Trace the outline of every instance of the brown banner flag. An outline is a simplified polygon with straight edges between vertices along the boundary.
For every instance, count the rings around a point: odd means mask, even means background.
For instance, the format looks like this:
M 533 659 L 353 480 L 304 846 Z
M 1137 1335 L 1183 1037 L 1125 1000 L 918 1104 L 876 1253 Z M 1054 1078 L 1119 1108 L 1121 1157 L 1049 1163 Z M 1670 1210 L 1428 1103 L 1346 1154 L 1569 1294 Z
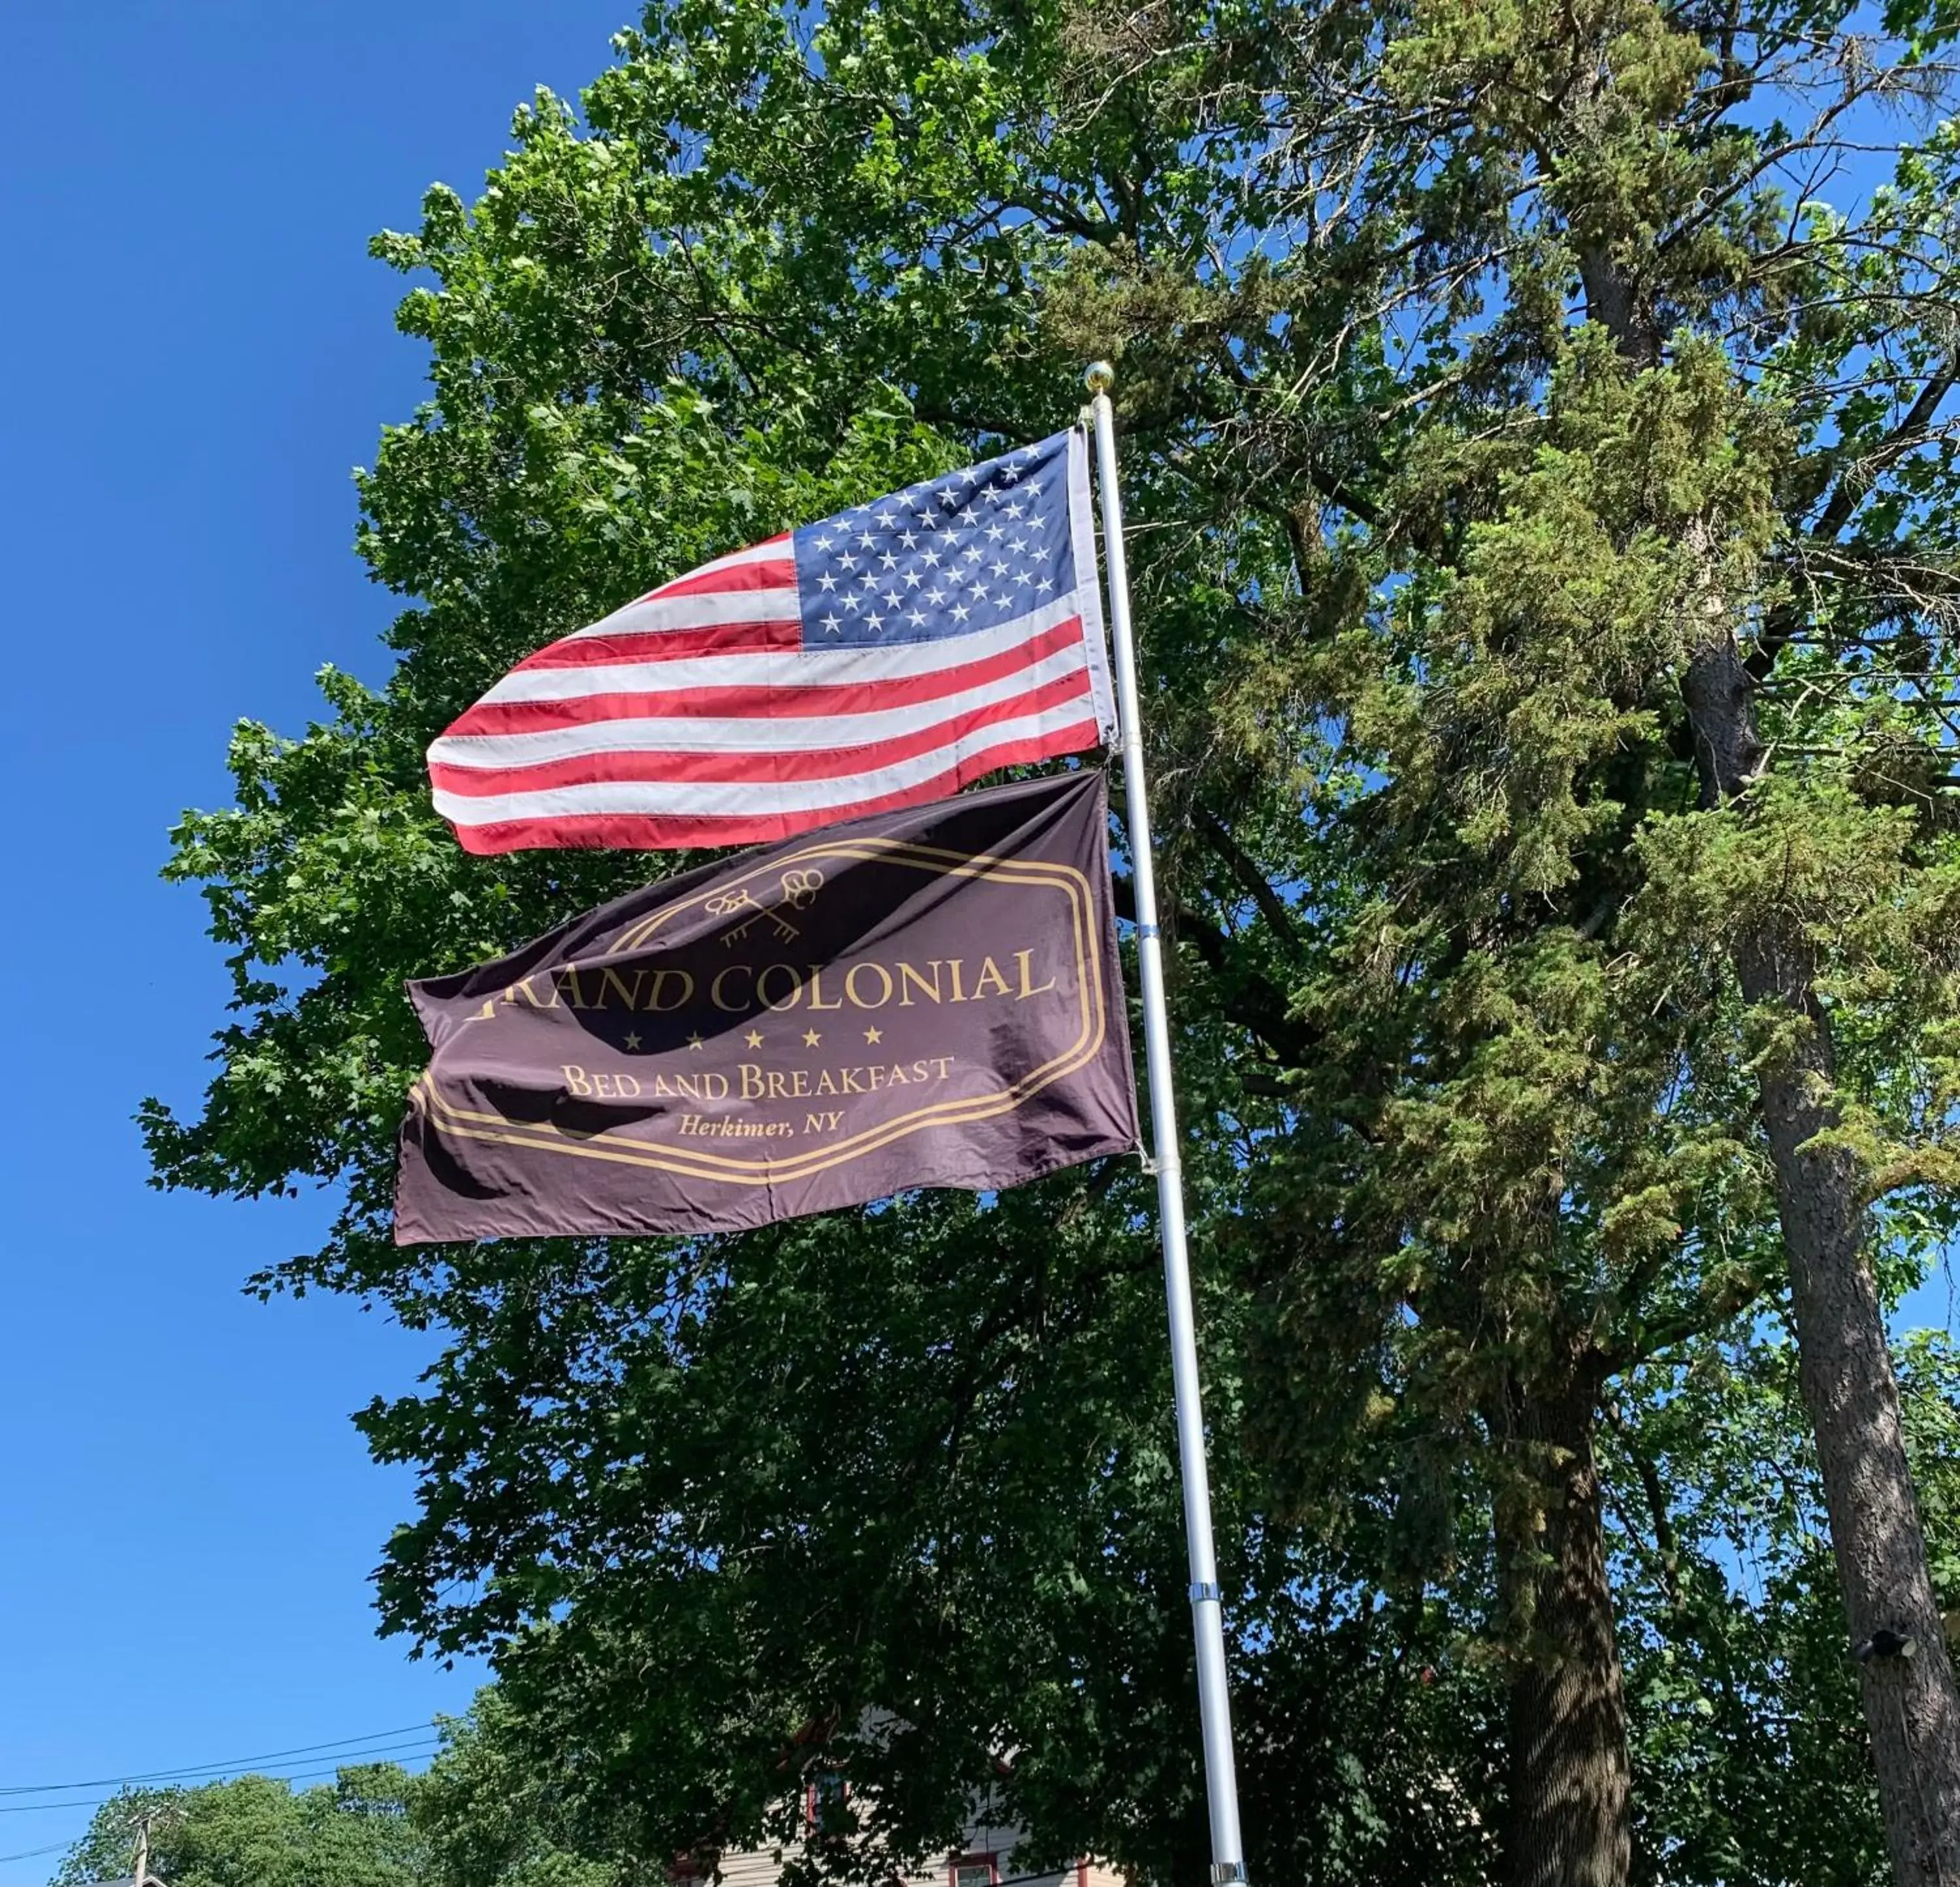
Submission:
M 399 1243 L 529 1236 L 721 1231 L 851 1204 L 917 1186 L 995 1189 L 1138 1144 L 1135 1098 L 1109 894 L 1106 790 L 1102 773 L 1086 769 L 829 826 L 657 884 L 578 919 L 498 962 L 409 986 L 434 1052 L 413 1092 L 402 1135 L 396 1235 Z

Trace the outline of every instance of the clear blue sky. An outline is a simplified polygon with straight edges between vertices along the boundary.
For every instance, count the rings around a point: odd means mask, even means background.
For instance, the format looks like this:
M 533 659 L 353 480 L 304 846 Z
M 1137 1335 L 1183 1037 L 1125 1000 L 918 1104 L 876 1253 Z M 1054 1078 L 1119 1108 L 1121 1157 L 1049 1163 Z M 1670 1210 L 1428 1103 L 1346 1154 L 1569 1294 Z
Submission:
M 372 230 L 413 225 L 422 189 L 439 177 L 471 196 L 504 147 L 511 109 L 539 82 L 569 93 L 600 70 L 634 0 L 21 0 L 0 10 L 9 129 L 0 154 L 0 535 L 9 570 L 5 799 L 16 809 L 0 950 L 8 1077 L 0 1085 L 0 1787 L 107 1776 L 294 1747 L 414 1723 L 466 1704 L 478 1675 L 413 1664 L 374 1634 L 366 1577 L 411 1488 L 371 1464 L 346 1416 L 372 1393 L 407 1386 L 424 1353 L 410 1335 L 339 1301 L 250 1303 L 237 1290 L 248 1271 L 307 1245 L 323 1216 L 316 1202 L 253 1208 L 151 1193 L 130 1112 L 145 1091 L 190 1103 L 224 987 L 196 897 L 156 879 L 177 810 L 222 802 L 227 727 L 246 714 L 297 730 L 315 708 L 310 675 L 328 659 L 374 676 L 389 605 L 353 557 L 351 469 L 418 399 L 423 357 L 390 323 L 400 282 L 363 253 Z M 0 1812 L 0 1857 L 72 1838 L 88 1812 Z M 56 1855 L 0 1862 L 0 1887 L 43 1880 Z
M 438 177 L 470 194 L 501 149 L 511 108 L 540 81 L 568 93 L 599 68 L 631 0 L 105 0 L 91 6 L 18 0 L 0 13 L 10 129 L 0 157 L 1 302 L 0 520 L 10 578 L 5 802 L 14 809 L 0 970 L 8 1026 L 0 1130 L 0 1789 L 218 1761 L 412 1724 L 466 1704 L 479 1674 L 414 1664 L 374 1635 L 366 1577 L 410 1487 L 368 1463 L 347 1412 L 411 1381 L 426 1351 L 410 1336 L 339 1301 L 248 1302 L 238 1281 L 256 1266 L 308 1246 L 323 1215 L 316 1202 L 250 1207 L 151 1193 L 130 1112 L 145 1091 L 189 1104 L 224 984 L 195 896 L 158 882 L 168 826 L 180 807 L 222 801 L 226 729 L 242 714 L 296 730 L 316 706 L 309 676 L 326 660 L 375 677 L 389 600 L 369 587 L 349 547 L 355 509 L 347 473 L 418 398 L 422 357 L 390 323 L 398 281 L 363 256 L 370 231 L 413 223 L 421 189 Z M 0 1887 L 41 1881 L 88 1811 L 13 1812 L 22 1798 L 0 1795 Z M 1946 1287 L 1937 1281 L 1911 1310 L 1946 1322 Z

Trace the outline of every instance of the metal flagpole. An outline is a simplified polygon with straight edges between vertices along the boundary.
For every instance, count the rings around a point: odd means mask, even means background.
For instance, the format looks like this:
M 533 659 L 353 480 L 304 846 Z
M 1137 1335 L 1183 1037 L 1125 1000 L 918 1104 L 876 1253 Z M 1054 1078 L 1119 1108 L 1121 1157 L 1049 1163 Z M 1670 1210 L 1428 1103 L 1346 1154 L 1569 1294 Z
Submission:
M 1221 1609 L 1213 1532 L 1187 1249 L 1182 1179 L 1140 723 L 1138 694 L 1109 390 L 1114 368 L 1098 361 L 1084 374 L 1093 400 L 1098 477 L 1136 912 L 1147 1065 L 1172 1359 L 1176 1424 L 1186 1532 L 1212 1856 L 1211 1881 L 1226 1884 L 1247 1879 L 1240 1836 Z

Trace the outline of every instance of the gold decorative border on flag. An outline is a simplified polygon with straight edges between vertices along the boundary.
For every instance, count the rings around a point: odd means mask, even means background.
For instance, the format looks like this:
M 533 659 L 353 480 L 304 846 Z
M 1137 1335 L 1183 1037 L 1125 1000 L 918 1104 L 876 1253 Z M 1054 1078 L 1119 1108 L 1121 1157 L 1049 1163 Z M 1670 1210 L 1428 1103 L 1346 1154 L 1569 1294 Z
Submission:
M 604 954 L 612 956 L 642 947 L 670 920 L 751 879 L 780 876 L 785 867 L 824 859 L 878 860 L 915 869 L 928 875 L 1039 886 L 1063 891 L 1070 902 L 1070 934 L 1082 1012 L 1082 1032 L 1068 1049 L 996 1093 L 937 1103 L 887 1119 L 851 1138 L 800 1157 L 743 1160 L 656 1144 L 614 1133 L 572 1134 L 551 1123 L 515 1121 L 504 1115 L 462 1108 L 441 1094 L 431 1069 L 415 1084 L 410 1099 L 443 1133 L 494 1144 L 641 1166 L 736 1185 L 771 1185 L 800 1179 L 847 1164 L 924 1128 L 988 1119 L 1010 1112 L 1093 1060 L 1102 1049 L 1108 1026 L 1102 975 L 1091 937 L 1096 902 L 1088 877 L 1072 866 L 962 853 L 905 841 L 855 836 L 777 854 L 747 873 L 721 878 L 628 928 Z

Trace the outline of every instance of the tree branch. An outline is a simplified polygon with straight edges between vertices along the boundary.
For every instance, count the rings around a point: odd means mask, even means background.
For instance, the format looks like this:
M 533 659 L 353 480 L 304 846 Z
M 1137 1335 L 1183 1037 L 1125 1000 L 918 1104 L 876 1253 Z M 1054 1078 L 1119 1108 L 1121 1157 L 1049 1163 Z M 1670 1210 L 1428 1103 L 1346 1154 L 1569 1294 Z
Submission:
M 1926 431 L 1943 399 L 1955 383 L 1955 369 L 1951 367 L 1928 380 L 1905 415 L 1878 444 L 1842 469 L 1831 496 L 1809 536 L 1813 539 L 1828 542 L 1836 536 L 1866 493 L 1853 487 L 1853 476 L 1860 469 L 1898 451 Z
M 1286 994 L 1268 979 L 1235 962 L 1231 940 L 1198 914 L 1179 905 L 1172 912 L 1176 940 L 1190 944 L 1220 982 L 1221 1007 L 1226 1017 L 1262 1041 L 1283 1063 L 1302 1067 L 1309 1061 L 1316 1043 L 1315 1034 L 1290 1015 Z M 1130 923 L 1137 921 L 1134 885 L 1129 879 L 1115 879 L 1113 902 L 1118 915 Z
M 1616 1368 L 1624 1368 L 1651 1358 L 1738 1315 L 1766 1295 L 1770 1287 L 1766 1280 L 1752 1278 L 1744 1283 L 1731 1272 L 1696 1295 L 1692 1302 L 1646 1327 L 1625 1344 L 1615 1347 L 1612 1353 Z
M 1289 946 L 1297 948 L 1301 940 L 1292 912 L 1275 891 L 1265 874 L 1236 843 L 1220 820 L 1201 803 L 1194 808 L 1195 822 L 1205 838 L 1228 867 L 1235 880 L 1249 895 L 1267 921 Z
M 1616 1405 L 1608 1399 L 1603 1405 L 1606 1418 L 1641 1484 L 1653 1526 L 1656 1550 L 1661 1566 L 1662 1581 L 1671 1607 L 1678 1612 L 1683 1608 L 1683 1599 L 1678 1577 L 1680 1558 L 1678 1541 L 1667 1506 L 1666 1496 L 1656 1464 L 1640 1449 L 1626 1426 Z
M 1927 380 L 1906 415 L 1878 444 L 1840 471 L 1818 520 L 1802 541 L 1818 548 L 1832 543 L 1869 491 L 1854 485 L 1853 476 L 1859 469 L 1901 450 L 1927 433 L 1940 404 L 1956 383 L 1956 369 L 1952 367 Z M 1804 613 L 1791 600 L 1774 611 L 1742 665 L 1752 681 L 1761 682 L 1771 675 L 1783 649 L 1804 624 Z

